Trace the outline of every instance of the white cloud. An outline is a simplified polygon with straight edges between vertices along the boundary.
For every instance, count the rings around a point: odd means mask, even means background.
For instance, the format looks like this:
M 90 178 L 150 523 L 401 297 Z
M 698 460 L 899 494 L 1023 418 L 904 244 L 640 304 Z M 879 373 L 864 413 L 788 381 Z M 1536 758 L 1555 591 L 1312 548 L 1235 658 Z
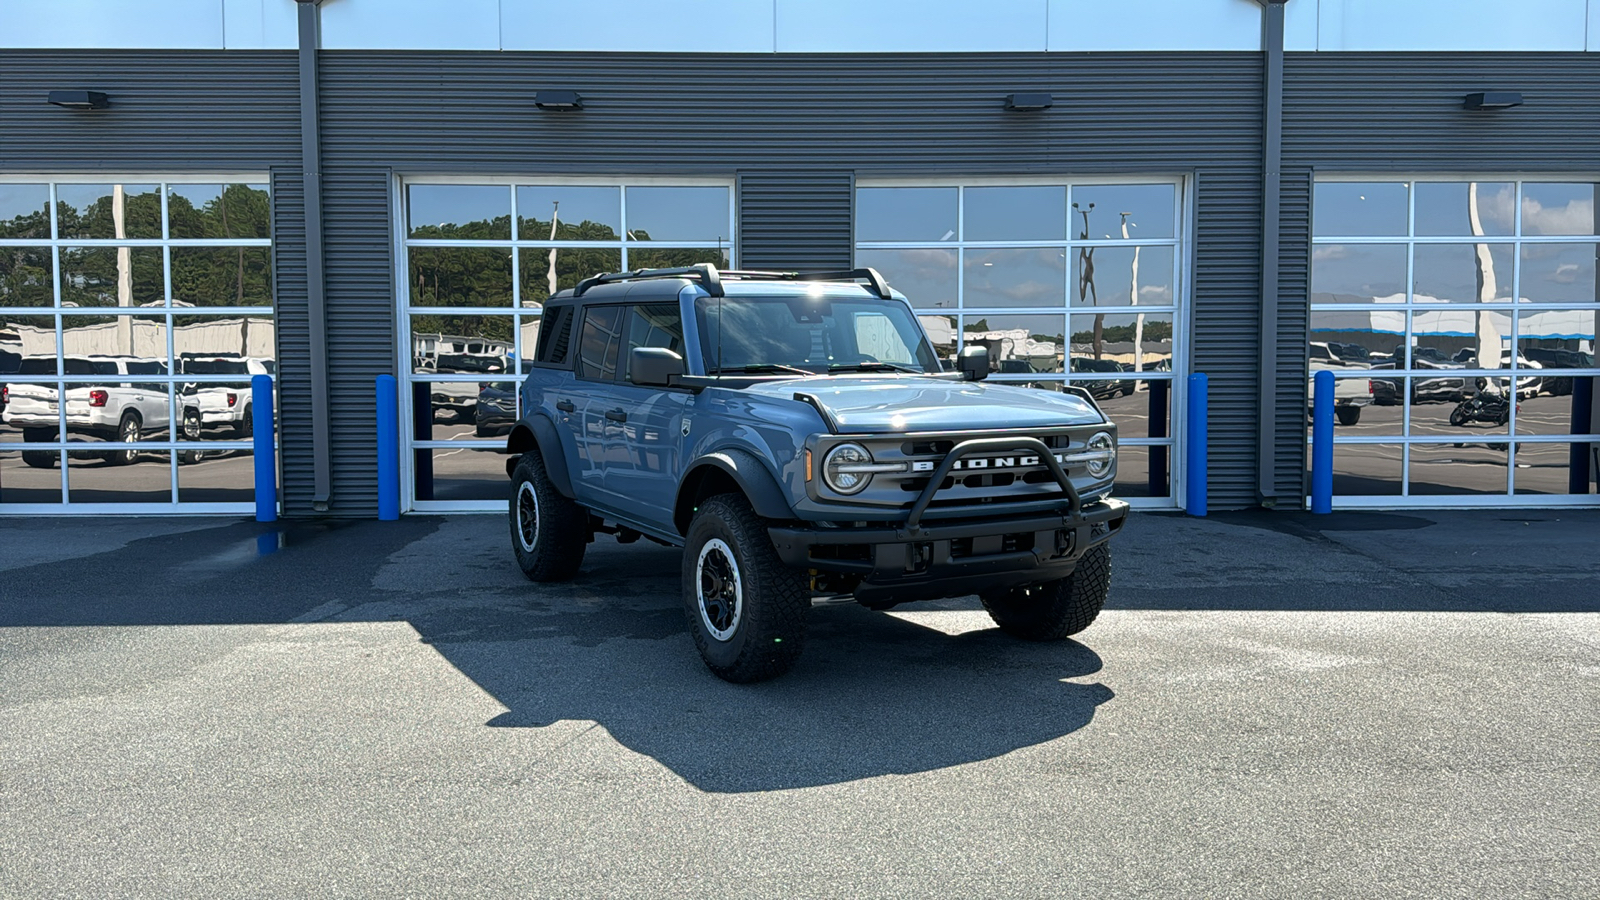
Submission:
M 1350 249 L 1345 245 L 1336 244 L 1316 247 L 1312 256 L 1315 262 L 1345 259 L 1350 257 Z
M 1538 200 L 1524 196 L 1522 205 L 1523 233 L 1530 235 L 1568 235 L 1591 234 L 1595 231 L 1594 199 L 1573 199 L 1563 206 L 1546 208 Z

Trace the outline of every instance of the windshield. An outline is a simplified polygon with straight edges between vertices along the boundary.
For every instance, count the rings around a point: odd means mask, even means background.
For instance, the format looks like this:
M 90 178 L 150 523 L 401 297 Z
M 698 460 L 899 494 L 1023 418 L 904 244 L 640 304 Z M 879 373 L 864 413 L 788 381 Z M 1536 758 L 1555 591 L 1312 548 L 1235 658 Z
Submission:
M 833 298 L 806 296 L 703 297 L 696 301 L 702 348 L 707 373 L 793 372 L 797 374 L 876 371 L 939 372 L 941 367 L 909 307 L 900 301 L 871 298 Z

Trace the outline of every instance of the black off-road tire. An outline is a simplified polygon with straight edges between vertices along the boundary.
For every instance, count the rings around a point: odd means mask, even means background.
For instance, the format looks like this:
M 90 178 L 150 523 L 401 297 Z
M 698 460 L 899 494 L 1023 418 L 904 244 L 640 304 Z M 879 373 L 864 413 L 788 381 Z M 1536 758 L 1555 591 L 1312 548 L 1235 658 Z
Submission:
M 781 562 L 763 523 L 741 494 L 722 494 L 701 502 L 687 532 L 682 568 L 682 596 L 687 625 L 705 664 L 716 676 L 733 683 L 750 683 L 774 678 L 791 670 L 802 652 L 811 600 L 806 574 Z M 732 612 L 722 603 L 728 581 L 714 572 L 731 552 Z M 721 636 L 713 632 L 713 617 L 723 625 Z M 709 603 L 703 595 L 714 597 Z
M 537 451 L 523 453 L 512 475 L 509 517 L 511 542 L 516 561 L 526 577 L 535 582 L 569 581 L 579 571 L 590 535 L 587 512 L 574 501 L 562 495 L 550 480 L 541 457 Z
M 1028 641 L 1056 641 L 1081 632 L 1092 624 L 1102 609 L 1108 596 L 1111 578 L 1111 557 L 1109 544 L 1102 544 L 1088 551 L 1079 561 L 1072 574 L 1063 579 L 1038 585 L 981 595 L 983 605 L 997 625 L 1008 634 Z

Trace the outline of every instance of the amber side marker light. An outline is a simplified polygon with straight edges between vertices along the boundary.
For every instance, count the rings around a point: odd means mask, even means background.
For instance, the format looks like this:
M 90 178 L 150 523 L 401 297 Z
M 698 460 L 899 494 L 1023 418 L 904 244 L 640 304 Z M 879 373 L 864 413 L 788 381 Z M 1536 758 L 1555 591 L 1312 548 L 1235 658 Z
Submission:
M 808 448 L 805 452 L 805 479 L 808 483 L 813 480 L 813 469 L 812 452 Z

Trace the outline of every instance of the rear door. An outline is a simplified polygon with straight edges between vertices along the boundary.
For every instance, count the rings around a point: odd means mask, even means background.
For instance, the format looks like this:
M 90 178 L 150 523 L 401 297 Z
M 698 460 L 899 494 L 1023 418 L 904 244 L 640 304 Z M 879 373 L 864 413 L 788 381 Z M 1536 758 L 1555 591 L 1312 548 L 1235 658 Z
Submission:
M 604 475 L 613 455 L 622 458 L 626 451 L 614 434 L 608 452 L 607 427 L 617 425 L 616 373 L 624 334 L 626 307 L 621 305 L 585 307 L 579 332 L 573 389 L 569 392 L 556 391 L 554 401 L 557 411 L 571 417 L 576 427 L 572 429 L 575 446 L 573 486 L 579 502 L 615 505 L 604 483 Z

